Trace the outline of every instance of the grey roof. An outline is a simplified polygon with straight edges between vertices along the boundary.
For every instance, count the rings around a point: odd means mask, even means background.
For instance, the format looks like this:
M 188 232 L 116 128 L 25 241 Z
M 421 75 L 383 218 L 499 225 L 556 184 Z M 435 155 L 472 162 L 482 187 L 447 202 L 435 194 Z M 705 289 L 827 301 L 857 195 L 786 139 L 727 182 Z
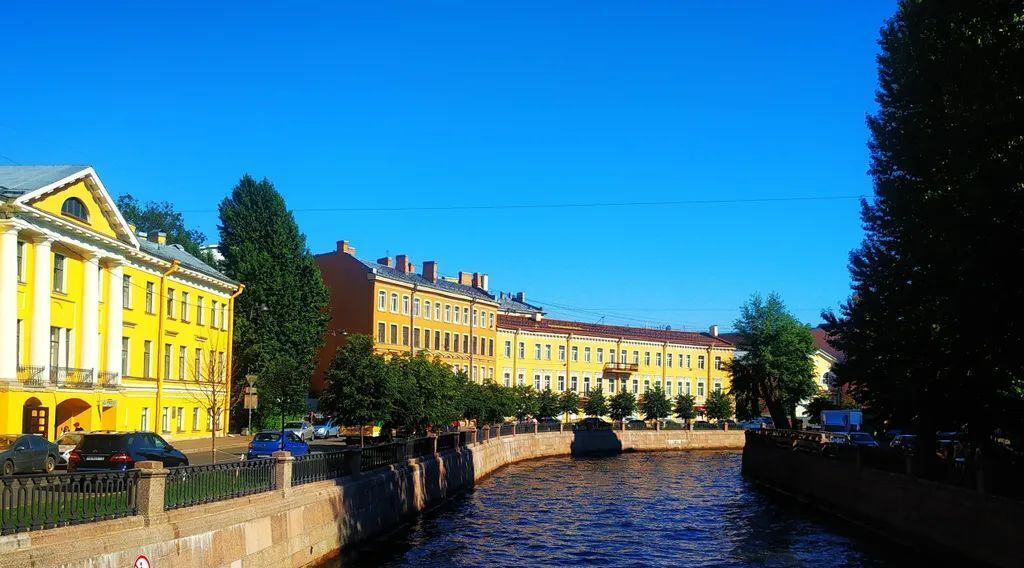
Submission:
M 516 299 L 514 295 L 503 293 L 498 296 L 499 308 L 502 312 L 513 313 L 538 314 L 544 313 L 542 308 Z
M 376 270 L 376 273 L 388 278 L 439 290 L 465 295 L 484 300 L 494 301 L 494 297 L 483 290 L 472 286 L 463 285 L 440 278 L 435 282 L 416 273 L 405 273 L 394 268 L 380 264 L 359 259 L 359 261 L 370 269 Z
M 0 195 L 7 198 L 16 197 L 41 188 L 51 184 L 90 167 L 86 165 L 54 165 L 32 166 L 6 166 L 0 166 Z
M 170 244 L 162 245 L 143 239 L 139 239 L 139 242 L 141 250 L 164 260 L 171 261 L 178 260 L 183 266 L 209 276 L 237 285 L 238 283 L 212 267 L 187 252 L 179 244 Z

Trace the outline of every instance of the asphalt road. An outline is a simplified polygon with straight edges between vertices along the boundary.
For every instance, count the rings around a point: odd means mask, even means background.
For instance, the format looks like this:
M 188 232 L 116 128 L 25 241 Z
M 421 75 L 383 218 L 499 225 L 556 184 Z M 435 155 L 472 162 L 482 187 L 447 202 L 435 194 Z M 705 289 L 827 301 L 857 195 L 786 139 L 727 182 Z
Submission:
M 219 440 L 216 451 L 212 456 L 209 448 L 201 449 L 191 449 L 183 453 L 188 457 L 190 465 L 199 465 L 239 461 L 243 458 L 247 450 L 247 445 L 233 444 L 229 441 Z M 336 451 L 345 447 L 344 441 L 337 439 L 328 439 L 326 440 L 316 440 L 311 443 L 311 453 Z

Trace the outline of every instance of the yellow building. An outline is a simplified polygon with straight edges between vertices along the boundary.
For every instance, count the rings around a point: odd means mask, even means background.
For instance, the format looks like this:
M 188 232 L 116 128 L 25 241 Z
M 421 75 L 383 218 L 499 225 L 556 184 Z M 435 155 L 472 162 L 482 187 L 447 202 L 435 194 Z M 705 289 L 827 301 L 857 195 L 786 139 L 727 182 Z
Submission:
M 226 406 L 230 375 L 233 300 L 243 287 L 156 234 L 133 233 L 91 166 L 1 166 L 0 171 L 0 433 L 34 432 L 52 439 L 77 424 L 84 429 L 149 430 L 175 440 L 209 435 L 211 429 L 226 430 L 227 420 L 220 419 Z
M 488 292 L 487 274 L 459 272 L 457 277 L 446 278 L 440 275 L 437 261 L 425 261 L 419 274 L 407 255 L 381 258 L 374 262 L 357 259 L 354 248 L 346 241 L 338 241 L 336 250 L 315 257 L 323 279 L 329 290 L 331 322 L 312 382 L 313 391 L 318 394 L 323 388 L 324 375 L 337 349 L 349 334 L 367 334 L 375 338 L 375 348 L 379 353 L 398 354 L 424 352 L 463 372 L 478 382 L 494 378 L 498 303 Z
M 680 393 L 693 395 L 701 411 L 710 391 L 729 389 L 729 376 L 725 366 L 732 358 L 735 346 L 717 336 L 716 327 L 708 334 L 701 333 L 594 324 L 545 318 L 539 308 L 525 303 L 523 294 L 505 296 L 499 295 L 503 312 L 498 319 L 498 350 L 497 364 L 501 383 L 506 386 L 525 385 L 541 390 L 549 388 L 557 393 L 572 390 L 584 397 L 592 388 L 599 387 L 607 396 L 626 389 L 640 396 L 659 384 L 671 399 Z

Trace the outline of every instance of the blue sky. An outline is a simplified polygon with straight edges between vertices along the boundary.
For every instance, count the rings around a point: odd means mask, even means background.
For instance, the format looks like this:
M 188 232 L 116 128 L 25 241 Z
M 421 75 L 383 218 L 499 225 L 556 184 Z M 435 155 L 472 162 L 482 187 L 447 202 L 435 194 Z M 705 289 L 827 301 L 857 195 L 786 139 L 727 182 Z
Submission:
M 271 179 L 283 193 L 315 253 L 332 250 L 336 240 L 349 239 L 367 259 L 407 252 L 416 263 L 436 258 L 443 274 L 478 270 L 489 274 L 492 290 L 526 291 L 528 299 L 548 306 L 552 316 L 613 323 L 695 329 L 716 323 L 728 329 L 751 292 L 779 291 L 799 319 L 816 324 L 821 308 L 837 306 L 850 292 L 846 257 L 862 236 L 856 199 L 756 202 L 742 200 L 793 197 L 841 197 L 871 194 L 864 116 L 873 110 L 878 29 L 894 9 L 894 1 L 806 2 L 516 2 L 381 2 L 178 4 L 19 3 L 5 7 L 5 88 L 0 91 L 0 163 L 92 163 L 111 192 L 171 201 L 215 241 L 217 204 L 244 172 Z M 390 211 L 311 211 L 315 209 L 651 202 L 690 202 L 652 206 Z

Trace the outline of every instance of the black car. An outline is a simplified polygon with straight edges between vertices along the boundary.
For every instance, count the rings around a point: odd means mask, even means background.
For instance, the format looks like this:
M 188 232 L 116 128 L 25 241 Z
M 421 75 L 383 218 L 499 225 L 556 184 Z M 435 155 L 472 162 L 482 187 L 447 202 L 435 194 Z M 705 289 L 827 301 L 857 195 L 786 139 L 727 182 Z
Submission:
M 160 461 L 165 467 L 188 466 L 188 459 L 184 454 L 174 448 L 159 435 L 149 432 L 116 432 L 114 433 L 93 433 L 85 434 L 76 449 L 71 452 L 68 458 L 68 471 L 123 471 L 135 468 L 135 462 L 146 461 Z
M 9 434 L 0 436 L 0 465 L 3 475 L 8 476 L 16 473 L 42 471 L 48 473 L 53 471 L 59 459 L 58 446 L 39 436 L 27 434 Z

